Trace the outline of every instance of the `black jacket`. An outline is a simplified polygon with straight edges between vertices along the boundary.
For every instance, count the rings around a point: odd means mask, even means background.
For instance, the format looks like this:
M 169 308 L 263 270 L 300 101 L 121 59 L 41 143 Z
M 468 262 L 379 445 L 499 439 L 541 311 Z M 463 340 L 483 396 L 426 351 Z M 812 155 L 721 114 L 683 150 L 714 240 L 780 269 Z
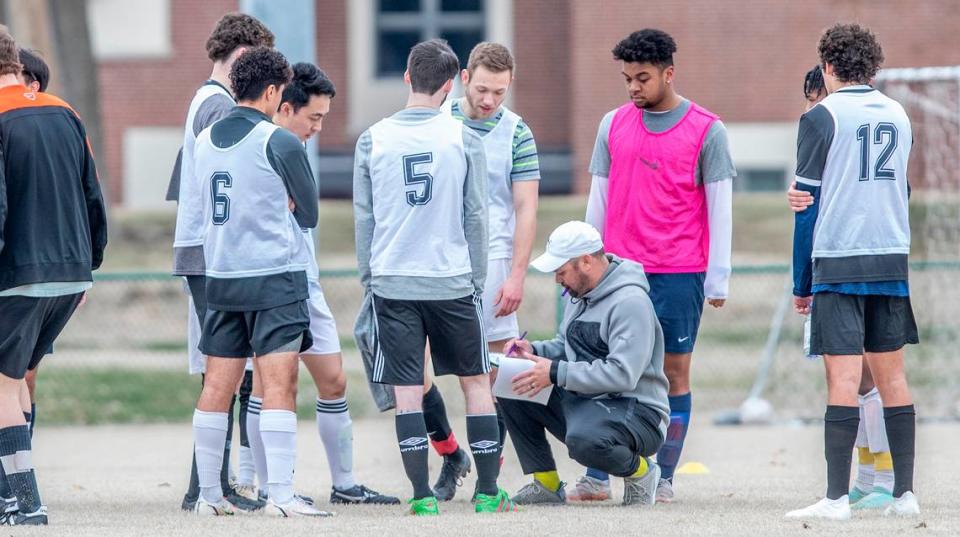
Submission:
M 24 86 L 17 85 L 0 88 L 0 157 L 2 164 L 0 183 L 0 291 L 26 284 L 48 282 L 92 281 L 91 272 L 101 265 L 107 240 L 106 213 L 94 162 L 83 125 L 76 113 L 63 100 L 48 94 L 31 92 Z

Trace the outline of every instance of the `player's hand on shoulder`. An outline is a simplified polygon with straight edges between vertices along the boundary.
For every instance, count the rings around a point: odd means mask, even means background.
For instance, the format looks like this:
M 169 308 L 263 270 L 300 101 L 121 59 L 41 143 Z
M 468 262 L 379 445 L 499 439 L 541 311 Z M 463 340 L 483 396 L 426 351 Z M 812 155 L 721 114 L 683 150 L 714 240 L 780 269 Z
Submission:
M 797 183 L 793 182 L 787 192 L 788 202 L 792 211 L 795 212 L 801 212 L 814 203 L 814 199 L 811 193 L 797 189 Z

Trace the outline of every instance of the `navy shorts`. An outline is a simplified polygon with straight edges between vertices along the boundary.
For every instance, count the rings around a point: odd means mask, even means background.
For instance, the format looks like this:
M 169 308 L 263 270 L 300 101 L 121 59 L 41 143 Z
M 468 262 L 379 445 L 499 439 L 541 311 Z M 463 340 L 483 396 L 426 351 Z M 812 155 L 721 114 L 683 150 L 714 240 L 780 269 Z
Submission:
M 697 336 L 705 299 L 704 290 L 705 273 L 646 273 L 650 286 L 649 296 L 652 300 L 655 311 L 663 331 L 665 344 L 665 353 L 684 354 L 692 353 Z

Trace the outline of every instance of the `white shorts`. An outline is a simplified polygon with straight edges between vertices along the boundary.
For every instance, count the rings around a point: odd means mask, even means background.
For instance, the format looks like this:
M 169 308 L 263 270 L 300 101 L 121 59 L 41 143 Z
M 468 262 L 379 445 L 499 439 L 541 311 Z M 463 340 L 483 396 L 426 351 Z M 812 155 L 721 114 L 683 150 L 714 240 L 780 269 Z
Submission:
M 486 342 L 491 342 L 505 340 L 519 336 L 519 327 L 516 312 L 504 317 L 494 317 L 498 307 L 495 303 L 496 297 L 510 273 L 512 263 L 512 259 L 493 259 L 488 261 L 487 273 L 482 300 L 483 318 L 483 324 Z
M 312 347 L 300 354 L 332 354 L 341 352 L 339 337 L 335 321 L 325 299 L 319 281 L 308 278 L 309 295 L 308 305 L 310 320 L 310 330 L 313 341 Z

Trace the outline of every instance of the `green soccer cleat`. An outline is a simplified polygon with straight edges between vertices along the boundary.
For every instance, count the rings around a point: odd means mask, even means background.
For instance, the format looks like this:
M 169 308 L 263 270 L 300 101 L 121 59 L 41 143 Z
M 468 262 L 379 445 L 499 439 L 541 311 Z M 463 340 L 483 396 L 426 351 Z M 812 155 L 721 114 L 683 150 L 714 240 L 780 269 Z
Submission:
M 848 495 L 850 504 L 852 505 L 860 501 L 870 494 L 870 491 L 862 491 L 859 487 L 855 487 L 850 490 Z
M 409 514 L 416 516 L 435 516 L 440 514 L 439 510 L 437 497 L 432 496 L 416 499 L 412 499 L 407 502 L 410 503 Z
M 894 498 L 891 492 L 881 487 L 875 487 L 872 491 L 857 502 L 851 505 L 852 510 L 877 510 L 884 509 L 894 502 Z
M 500 488 L 496 495 L 490 495 L 479 493 L 475 496 L 475 513 L 491 513 L 514 512 L 518 510 L 517 505 L 511 499 L 509 495 L 504 489 Z

